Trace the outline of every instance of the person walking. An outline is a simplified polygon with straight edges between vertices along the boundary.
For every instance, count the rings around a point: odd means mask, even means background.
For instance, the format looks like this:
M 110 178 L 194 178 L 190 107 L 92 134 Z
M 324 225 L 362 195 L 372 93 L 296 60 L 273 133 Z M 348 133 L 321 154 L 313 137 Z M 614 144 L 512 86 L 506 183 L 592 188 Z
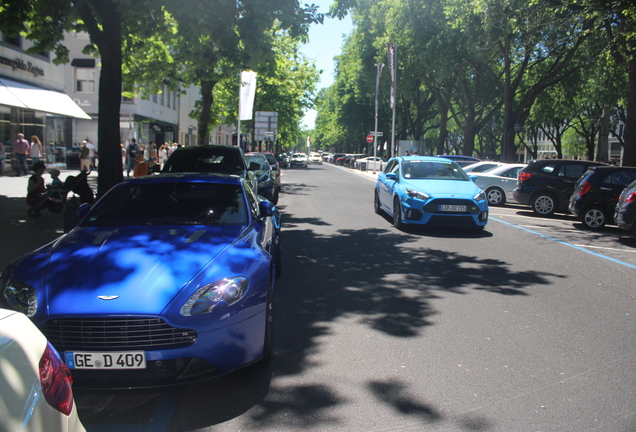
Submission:
M 90 149 L 87 144 L 87 140 L 84 140 L 80 149 L 79 155 L 80 163 L 80 171 L 86 171 L 87 173 L 91 171 Z
M 128 161 L 127 170 L 127 177 L 130 177 L 130 172 L 133 171 L 138 162 L 141 157 L 141 149 L 137 143 L 135 138 L 132 138 L 126 149 Z
M 29 169 L 27 161 L 27 157 L 30 149 L 28 141 L 24 139 L 24 135 L 22 133 L 18 133 L 17 137 L 18 137 L 13 146 L 16 168 L 16 176 L 21 176 L 22 168 L 24 169 L 24 175 L 28 175 Z
M 43 148 L 41 143 L 39 139 L 36 135 L 31 136 L 30 150 L 30 154 L 33 165 L 34 164 L 40 161 L 43 154 Z
M 91 169 L 95 169 L 96 167 L 96 149 L 94 145 L 88 138 L 85 141 L 87 146 L 89 149 L 90 153 L 89 157 L 90 159 Z

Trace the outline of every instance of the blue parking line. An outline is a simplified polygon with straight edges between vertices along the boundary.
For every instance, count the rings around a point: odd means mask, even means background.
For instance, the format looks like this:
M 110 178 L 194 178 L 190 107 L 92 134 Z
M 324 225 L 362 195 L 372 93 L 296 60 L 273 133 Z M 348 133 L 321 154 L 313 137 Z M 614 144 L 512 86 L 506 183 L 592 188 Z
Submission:
M 494 221 L 502 223 L 513 227 L 518 228 L 523 230 L 556 242 L 573 248 L 606 260 L 634 269 L 636 269 L 636 265 L 629 264 L 607 256 L 593 252 L 581 247 L 572 244 L 546 235 L 533 230 L 522 227 L 518 225 L 501 220 L 497 219 L 489 219 L 490 221 Z

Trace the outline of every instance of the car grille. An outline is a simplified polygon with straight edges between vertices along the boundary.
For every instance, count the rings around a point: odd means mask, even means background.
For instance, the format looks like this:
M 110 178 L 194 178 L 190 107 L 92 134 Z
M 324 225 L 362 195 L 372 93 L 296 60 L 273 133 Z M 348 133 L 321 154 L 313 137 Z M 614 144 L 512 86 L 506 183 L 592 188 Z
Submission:
M 54 319 L 49 321 L 42 327 L 42 331 L 52 344 L 60 351 L 69 350 L 128 350 L 135 349 L 148 351 L 181 348 L 190 346 L 196 342 L 198 336 L 196 330 L 175 328 L 160 319 L 136 317 L 107 317 L 103 318 L 88 318 Z
M 433 215 L 429 220 L 428 224 L 432 225 L 449 226 L 476 226 L 475 219 L 471 216 L 447 216 Z
M 478 214 L 480 210 L 473 200 L 459 199 L 434 199 L 426 204 L 423 209 L 426 213 L 440 213 L 438 209 L 440 205 L 461 205 L 466 206 L 466 212 L 443 212 L 449 214 Z

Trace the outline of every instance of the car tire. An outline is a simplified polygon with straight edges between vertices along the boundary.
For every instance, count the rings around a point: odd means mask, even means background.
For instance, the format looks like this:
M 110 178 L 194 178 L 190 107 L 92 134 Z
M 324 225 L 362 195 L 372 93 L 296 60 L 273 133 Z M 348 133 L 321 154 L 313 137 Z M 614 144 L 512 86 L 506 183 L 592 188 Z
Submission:
M 393 224 L 397 229 L 401 229 L 404 227 L 404 223 L 402 221 L 401 203 L 398 197 L 394 197 L 393 214 Z
M 558 202 L 554 195 L 550 193 L 540 193 L 533 197 L 531 202 L 531 206 L 534 212 L 539 215 L 546 217 L 552 216 L 555 212 L 557 208 Z
M 384 212 L 383 211 L 381 208 L 381 206 L 379 196 L 377 189 L 374 192 L 374 210 L 376 214 L 380 215 Z
M 596 230 L 600 229 L 605 226 L 607 220 L 607 216 L 600 207 L 595 206 L 587 208 L 582 212 L 581 211 L 580 220 L 587 229 Z
M 493 187 L 486 190 L 486 196 L 489 206 L 502 206 L 506 203 L 505 192 L 501 188 Z

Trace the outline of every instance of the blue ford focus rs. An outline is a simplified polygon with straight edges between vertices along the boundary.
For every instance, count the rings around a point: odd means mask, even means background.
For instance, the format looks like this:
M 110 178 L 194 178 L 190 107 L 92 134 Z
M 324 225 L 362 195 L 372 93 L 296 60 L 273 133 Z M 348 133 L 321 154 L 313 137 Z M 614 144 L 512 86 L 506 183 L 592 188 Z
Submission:
M 400 229 L 408 225 L 462 226 L 483 229 L 488 222 L 488 206 L 485 194 L 468 176 L 458 164 L 451 160 L 437 157 L 407 156 L 392 158 L 377 179 L 374 194 L 374 211 L 379 214 L 385 212 L 392 217 L 393 224 Z
M 280 213 L 272 203 L 259 197 L 238 175 L 166 174 L 137 178 L 118 184 L 91 208 L 80 208 L 81 223 L 67 234 L 10 264 L 0 277 L 0 305 L 27 314 L 61 354 L 72 373 L 75 383 L 81 387 L 131 388 L 173 384 L 219 375 L 268 357 L 272 354 L 272 295 L 277 274 L 281 272 Z

